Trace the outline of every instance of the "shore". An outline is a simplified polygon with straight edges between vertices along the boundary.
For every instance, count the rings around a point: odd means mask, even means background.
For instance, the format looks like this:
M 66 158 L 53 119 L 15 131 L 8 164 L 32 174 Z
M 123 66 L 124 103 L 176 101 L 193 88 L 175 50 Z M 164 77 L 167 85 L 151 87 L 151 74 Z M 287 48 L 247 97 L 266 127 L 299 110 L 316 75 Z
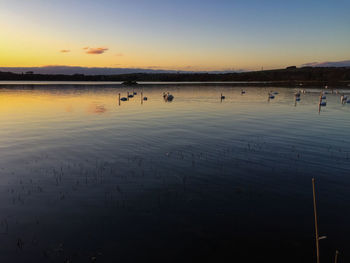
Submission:
M 89 82 L 109 83 L 114 84 L 130 83 L 129 86 L 133 86 L 137 83 L 144 85 L 151 84 L 173 84 L 177 85 L 186 84 L 212 84 L 236 86 L 284 86 L 288 87 L 299 86 L 327 86 L 346 87 L 350 85 L 350 67 L 340 67 L 320 68 L 305 67 L 301 68 L 291 68 L 272 70 L 245 72 L 212 74 L 213 73 L 162 73 L 158 74 L 144 73 L 113 75 L 91 75 L 75 74 L 71 75 L 45 74 L 37 74 L 34 72 L 30 72 L 19 74 L 8 72 L 0 72 L 0 81 L 43 82 L 55 82 L 59 83 L 66 82 L 72 82 L 76 83 L 81 82 L 89 83 Z

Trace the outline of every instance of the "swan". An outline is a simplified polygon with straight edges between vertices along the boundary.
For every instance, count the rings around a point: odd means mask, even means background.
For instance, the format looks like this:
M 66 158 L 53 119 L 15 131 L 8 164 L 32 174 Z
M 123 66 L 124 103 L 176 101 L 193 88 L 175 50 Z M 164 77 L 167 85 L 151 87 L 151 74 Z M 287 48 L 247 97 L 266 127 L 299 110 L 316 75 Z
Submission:
M 341 98 L 341 103 L 343 103 L 347 101 L 347 96 L 346 95 L 342 95 Z
M 174 98 L 173 94 L 172 96 L 169 92 L 167 93 L 163 93 L 163 97 L 165 101 L 172 101 Z
M 126 97 L 122 97 L 121 99 L 121 95 L 119 92 L 118 96 L 119 94 L 119 102 L 120 100 L 123 101 L 127 101 L 127 98 Z

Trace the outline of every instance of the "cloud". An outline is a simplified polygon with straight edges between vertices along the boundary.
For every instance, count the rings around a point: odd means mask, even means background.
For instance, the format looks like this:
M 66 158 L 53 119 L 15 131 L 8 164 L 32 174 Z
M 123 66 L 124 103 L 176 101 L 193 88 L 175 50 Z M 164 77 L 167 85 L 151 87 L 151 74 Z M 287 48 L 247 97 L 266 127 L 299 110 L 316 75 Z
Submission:
M 94 48 L 86 47 L 82 49 L 86 50 L 86 54 L 93 54 L 95 55 L 102 54 L 109 50 L 110 49 L 102 47 Z
M 59 51 L 62 53 L 68 53 L 72 51 L 67 49 L 63 49 Z
M 117 53 L 115 56 L 121 57 L 125 55 L 122 53 Z
M 303 67 L 350 67 L 350 60 L 344 60 L 344 61 L 326 62 L 315 62 L 307 63 L 300 65 Z

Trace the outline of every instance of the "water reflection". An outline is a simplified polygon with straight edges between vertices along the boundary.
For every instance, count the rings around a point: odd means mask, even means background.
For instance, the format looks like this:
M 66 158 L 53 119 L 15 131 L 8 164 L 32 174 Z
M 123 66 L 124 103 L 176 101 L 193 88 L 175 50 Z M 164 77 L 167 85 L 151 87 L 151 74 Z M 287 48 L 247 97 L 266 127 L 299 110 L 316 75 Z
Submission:
M 106 112 L 107 110 L 104 105 L 101 105 L 93 103 L 91 104 L 90 104 L 87 110 L 89 113 L 94 114 L 102 114 Z
M 349 252 L 350 188 L 350 139 L 348 135 L 350 105 L 339 102 L 341 93 L 350 94 L 349 90 L 340 90 L 340 94 L 327 94 L 327 106 L 322 108 L 322 115 L 317 114 L 321 89 L 308 89 L 300 94 L 301 99 L 295 108 L 295 94 L 299 89 L 245 87 L 244 97 L 241 88 L 186 86 L 157 86 L 107 88 L 99 86 L 80 88 L 75 86 L 25 89 L 12 88 L 0 90 L 0 223 L 1 262 L 85 262 L 96 261 L 109 262 L 168 261 L 170 254 L 176 262 L 192 262 L 196 259 L 239 260 L 248 258 L 279 262 L 282 255 L 286 262 L 313 261 L 313 221 L 310 181 L 315 176 L 319 185 L 320 228 L 330 236 L 322 245 L 323 259 L 332 259 L 335 248 Z M 164 103 L 164 92 L 176 97 L 172 103 Z M 120 103 L 118 95 L 127 96 L 128 92 L 134 96 Z M 269 93 L 276 97 L 268 103 L 266 97 Z M 225 96 L 225 104 L 219 100 L 221 93 Z M 344 253 L 344 261 L 349 257 Z

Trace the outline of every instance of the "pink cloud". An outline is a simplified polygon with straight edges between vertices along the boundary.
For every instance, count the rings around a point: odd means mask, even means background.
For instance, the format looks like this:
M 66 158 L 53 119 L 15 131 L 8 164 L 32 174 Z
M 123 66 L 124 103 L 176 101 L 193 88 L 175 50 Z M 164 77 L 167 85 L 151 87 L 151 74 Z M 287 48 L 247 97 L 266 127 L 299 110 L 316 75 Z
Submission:
M 107 50 L 108 52 L 108 48 L 101 47 L 97 48 L 93 48 L 88 47 L 84 48 L 82 48 L 86 50 L 86 54 L 93 54 L 97 55 L 98 54 L 102 54 L 106 52 Z
M 64 49 L 59 51 L 62 53 L 68 53 L 72 50 Z

